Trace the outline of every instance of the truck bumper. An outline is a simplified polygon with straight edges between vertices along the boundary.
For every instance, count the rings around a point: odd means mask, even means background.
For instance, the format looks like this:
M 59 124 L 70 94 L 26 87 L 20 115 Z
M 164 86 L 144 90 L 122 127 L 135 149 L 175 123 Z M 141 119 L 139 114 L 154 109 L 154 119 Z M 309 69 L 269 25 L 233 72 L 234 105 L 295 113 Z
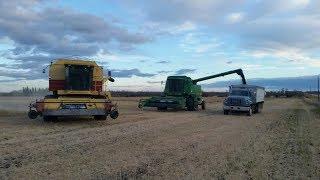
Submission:
M 241 111 L 246 112 L 250 110 L 250 107 L 238 106 L 223 106 L 223 110 L 236 111 Z
M 45 116 L 87 116 L 104 115 L 108 115 L 108 112 L 106 110 L 102 109 L 60 109 L 58 110 L 46 110 L 42 112 L 42 115 Z

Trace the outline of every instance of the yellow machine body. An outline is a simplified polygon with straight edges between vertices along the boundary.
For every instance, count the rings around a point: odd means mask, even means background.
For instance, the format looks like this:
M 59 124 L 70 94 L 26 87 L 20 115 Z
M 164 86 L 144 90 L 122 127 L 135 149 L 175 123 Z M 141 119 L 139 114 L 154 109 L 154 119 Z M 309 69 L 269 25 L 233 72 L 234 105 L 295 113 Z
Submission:
M 97 119 L 105 119 L 108 114 L 114 119 L 118 117 L 118 113 L 117 106 L 111 102 L 111 93 L 105 89 L 108 80 L 113 81 L 113 79 L 108 72 L 108 76 L 104 76 L 103 68 L 99 66 L 93 61 L 59 59 L 52 63 L 51 64 L 49 70 L 49 91 L 52 91 L 52 95 L 49 95 L 33 104 L 30 105 L 29 117 L 31 118 L 37 115 L 41 115 L 45 119 L 51 119 L 64 116 L 93 116 Z

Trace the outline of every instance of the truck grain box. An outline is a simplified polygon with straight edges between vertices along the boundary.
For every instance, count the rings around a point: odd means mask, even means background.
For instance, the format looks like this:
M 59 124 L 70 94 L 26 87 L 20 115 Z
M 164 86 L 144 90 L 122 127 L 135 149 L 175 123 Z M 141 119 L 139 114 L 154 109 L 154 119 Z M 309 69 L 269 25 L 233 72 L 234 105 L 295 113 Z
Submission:
M 247 112 L 247 115 L 250 116 L 254 113 L 260 113 L 263 108 L 265 94 L 265 89 L 266 88 L 252 85 L 241 84 L 243 85 L 231 85 L 229 89 L 229 96 L 225 99 L 223 108 L 225 116 L 226 115 L 227 115 L 232 111 L 238 111 Z

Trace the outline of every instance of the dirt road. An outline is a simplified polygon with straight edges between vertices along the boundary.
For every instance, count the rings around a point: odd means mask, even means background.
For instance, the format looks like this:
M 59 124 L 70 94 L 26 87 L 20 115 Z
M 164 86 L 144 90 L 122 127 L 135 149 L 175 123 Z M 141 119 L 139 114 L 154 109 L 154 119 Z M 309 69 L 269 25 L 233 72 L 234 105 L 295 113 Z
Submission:
M 250 117 L 240 114 L 226 116 L 222 114 L 221 103 L 222 99 L 216 98 L 207 99 L 208 105 L 207 110 L 195 112 L 180 111 L 176 112 L 159 112 L 155 110 L 148 110 L 142 111 L 136 108 L 137 104 L 137 98 L 118 98 L 121 116 L 117 120 L 97 121 L 90 119 L 65 119 L 58 122 L 45 123 L 40 118 L 35 120 L 28 120 L 23 113 L 4 115 L 0 117 L 0 179 L 12 179 L 21 178 L 25 179 L 44 178 L 64 179 L 68 178 L 95 179 L 115 178 L 119 179 L 156 177 L 173 179 L 177 177 L 190 178 L 218 179 L 249 178 L 261 179 L 272 178 L 282 179 L 287 178 L 320 178 L 320 142 L 319 137 L 320 119 L 311 106 L 300 99 L 267 99 L 263 113 Z

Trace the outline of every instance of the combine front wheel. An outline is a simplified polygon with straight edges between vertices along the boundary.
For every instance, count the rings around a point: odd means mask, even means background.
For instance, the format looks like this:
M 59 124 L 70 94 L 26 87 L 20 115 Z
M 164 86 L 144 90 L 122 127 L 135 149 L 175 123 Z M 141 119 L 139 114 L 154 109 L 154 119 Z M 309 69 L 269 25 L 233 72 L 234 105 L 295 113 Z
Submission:
M 205 110 L 206 108 L 206 102 L 204 101 L 202 101 L 201 106 L 202 110 Z
M 113 120 L 114 119 L 118 118 L 119 114 L 120 113 L 116 110 L 114 110 L 110 112 L 110 116 Z
M 166 111 L 167 109 L 167 107 L 157 107 L 157 110 L 160 111 Z
M 95 115 L 94 118 L 96 120 L 106 120 L 107 118 L 107 116 L 105 115 Z
M 197 105 L 196 104 L 193 97 L 188 97 L 186 101 L 187 110 L 190 111 L 195 111 L 196 110 L 196 106 L 199 106 Z
M 59 118 L 56 116 L 43 116 L 43 120 L 46 122 L 53 121 L 55 121 Z

